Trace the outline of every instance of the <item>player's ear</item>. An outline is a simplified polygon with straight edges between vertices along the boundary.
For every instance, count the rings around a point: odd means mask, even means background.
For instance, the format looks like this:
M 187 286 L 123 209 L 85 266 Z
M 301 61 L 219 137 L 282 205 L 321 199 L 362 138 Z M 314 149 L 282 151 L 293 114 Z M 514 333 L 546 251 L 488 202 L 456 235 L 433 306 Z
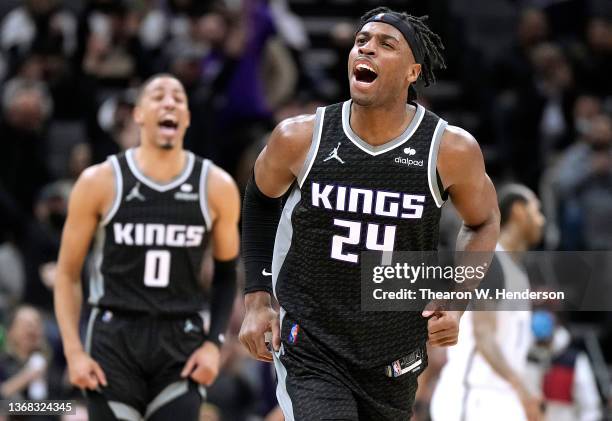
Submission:
M 143 123 L 144 119 L 143 113 L 142 110 L 138 104 L 133 108 L 132 114 L 134 121 L 139 125 Z
M 515 201 L 512 206 L 509 219 L 517 222 L 518 223 L 524 223 L 528 217 L 528 212 L 526 204 L 519 201 Z
M 407 77 L 408 83 L 412 84 L 416 82 L 420 74 L 421 70 L 421 64 L 415 63 L 408 66 Z

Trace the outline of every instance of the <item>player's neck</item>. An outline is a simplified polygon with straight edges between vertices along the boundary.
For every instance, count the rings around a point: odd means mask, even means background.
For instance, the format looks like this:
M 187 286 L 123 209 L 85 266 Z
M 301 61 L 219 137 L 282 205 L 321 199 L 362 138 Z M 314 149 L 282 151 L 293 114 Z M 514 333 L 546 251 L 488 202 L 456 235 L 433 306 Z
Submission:
M 144 175 L 154 181 L 162 184 L 169 182 L 180 175 L 184 170 L 187 158 L 185 151 L 181 148 L 177 147 L 167 150 L 155 147 L 145 146 L 141 145 L 134 150 L 134 158 L 139 169 Z
M 376 146 L 389 142 L 402 134 L 406 129 L 416 114 L 416 110 L 412 107 L 406 107 L 406 103 L 399 103 L 392 106 L 380 107 L 364 107 L 352 102 L 351 106 L 350 121 L 350 125 L 353 131 L 362 139 L 371 145 Z
M 513 254 L 521 254 L 527 251 L 529 248 L 528 242 L 524 238 L 518 230 L 511 226 L 505 228 L 501 231 L 499 239 L 499 243 L 504 249 L 504 250 Z

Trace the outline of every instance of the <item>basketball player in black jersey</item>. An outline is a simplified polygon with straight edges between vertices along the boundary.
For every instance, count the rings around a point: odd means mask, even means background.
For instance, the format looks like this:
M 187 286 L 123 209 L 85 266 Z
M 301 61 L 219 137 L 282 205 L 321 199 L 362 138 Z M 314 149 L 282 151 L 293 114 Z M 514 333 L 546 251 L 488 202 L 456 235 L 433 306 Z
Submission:
M 161 74 L 153 77 L 144 84 L 134 111 L 134 119 L 140 127 L 140 146 L 109 158 L 106 162 L 86 169 L 74 186 L 62 240 L 55 291 L 55 307 L 72 385 L 88 390 L 90 420 L 197 420 L 204 386 L 212 384 L 219 370 L 219 337 L 226 329 L 235 291 L 236 261 L 239 249 L 238 221 L 239 217 L 239 194 L 233 179 L 221 169 L 183 149 L 183 137 L 190 121 L 186 94 L 180 82 L 171 75 Z M 79 338 L 78 323 L 81 309 L 80 274 L 94 234 L 96 238 L 92 260 L 94 268 L 90 284 L 89 302 L 93 306 L 85 346 Z M 200 280 L 202 257 L 208 240 L 212 241 L 215 270 L 209 293 L 211 319 L 208 334 L 199 313 L 206 303 Z
M 290 118 L 277 126 L 255 164 L 254 175 L 246 190 L 243 208 L 243 254 L 247 271 L 245 303 L 246 313 L 239 338 L 255 358 L 274 362 L 278 376 L 277 398 L 287 420 L 409 420 L 419 373 L 426 367 L 426 340 L 436 347 L 456 344 L 460 313 L 438 308 L 422 312 L 363 312 L 360 308 L 360 251 L 436 250 L 440 209 L 449 196 L 464 222 L 457 244 L 459 250 L 493 252 L 499 231 L 499 214 L 493 184 L 485 172 L 482 154 L 476 140 L 466 131 L 450 125 L 415 102 L 413 85 L 421 75 L 427 84 L 434 81 L 433 69 L 443 65 L 440 39 L 425 26 L 424 19 L 378 7 L 363 17 L 348 62 L 351 100 L 319 109 L 316 114 Z M 271 303 L 273 292 L 280 303 L 280 320 Z M 270 330 L 274 354 L 266 350 L 265 337 Z M 280 197 L 288 193 L 282 209 Z

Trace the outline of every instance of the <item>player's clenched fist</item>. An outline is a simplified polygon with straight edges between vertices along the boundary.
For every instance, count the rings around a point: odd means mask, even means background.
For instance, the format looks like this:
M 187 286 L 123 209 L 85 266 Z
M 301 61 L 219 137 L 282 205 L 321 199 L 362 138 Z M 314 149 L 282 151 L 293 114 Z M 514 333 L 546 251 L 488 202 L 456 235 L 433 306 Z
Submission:
M 429 317 L 428 324 L 428 340 L 431 346 L 452 346 L 457 344 L 459 332 L 459 324 L 462 312 L 458 311 L 442 311 L 426 310 L 421 314 L 425 317 Z
M 67 360 L 69 375 L 69 379 L 71 384 L 81 389 L 95 390 L 102 386 L 107 386 L 107 380 L 104 372 L 97 362 L 86 353 L 82 351 L 81 352 L 73 353 Z
M 280 347 L 280 330 L 278 313 L 272 308 L 271 304 L 270 295 L 266 292 L 255 292 L 245 295 L 245 301 L 246 313 L 241 328 L 239 339 L 253 357 L 262 361 L 271 362 L 273 358 L 271 353 L 267 348 L 265 342 L 265 336 L 266 332 L 272 332 L 272 345 L 274 350 L 278 351 Z

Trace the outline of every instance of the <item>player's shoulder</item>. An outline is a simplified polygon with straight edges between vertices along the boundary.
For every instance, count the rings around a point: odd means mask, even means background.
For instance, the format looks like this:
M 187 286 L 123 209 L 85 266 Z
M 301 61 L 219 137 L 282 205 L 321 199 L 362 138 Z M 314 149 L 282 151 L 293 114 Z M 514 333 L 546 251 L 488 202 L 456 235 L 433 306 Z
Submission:
M 218 211 L 224 210 L 228 211 L 234 208 L 239 208 L 240 202 L 240 197 L 239 190 L 235 181 L 230 174 L 220 167 L 211 162 L 207 181 L 207 199 L 211 207 L 214 215 Z
M 446 188 L 457 181 L 463 179 L 469 174 L 477 174 L 484 169 L 484 159 L 479 145 L 475 138 L 466 130 L 456 126 L 448 125 L 442 135 L 440 142 L 437 161 L 437 168 Z
M 115 193 L 115 174 L 111 163 L 107 161 L 93 165 L 85 169 L 79 176 L 73 188 L 71 195 L 71 205 L 83 208 L 91 208 L 98 212 L 106 206 L 106 204 L 111 202 Z
M 445 152 L 456 154 L 469 154 L 480 150 L 479 144 L 473 135 L 466 130 L 460 127 L 452 125 L 447 125 L 442 136 L 440 146 L 440 153 Z
M 285 119 L 278 124 L 273 131 L 268 143 L 268 147 L 290 154 L 302 152 L 305 147 L 309 147 L 311 142 L 315 124 L 315 114 L 304 114 Z
M 112 164 L 108 160 L 103 162 L 93 165 L 85 169 L 80 175 L 77 181 L 77 185 L 82 185 L 90 188 L 101 187 L 114 184 L 114 180 L 115 176 Z
M 275 131 L 281 136 L 291 139 L 295 137 L 312 136 L 315 122 L 315 114 L 303 114 L 284 119 L 276 126 Z
M 211 162 L 210 164 L 210 168 L 208 172 L 208 179 L 209 191 L 212 187 L 217 191 L 225 191 L 231 189 L 238 189 L 235 181 L 229 173 L 222 168 Z
M 448 125 L 442 135 L 440 142 L 438 156 L 438 167 L 464 167 L 475 162 L 479 162 L 483 160 L 482 152 L 478 143 L 474 136 L 464 129 L 457 126 Z

